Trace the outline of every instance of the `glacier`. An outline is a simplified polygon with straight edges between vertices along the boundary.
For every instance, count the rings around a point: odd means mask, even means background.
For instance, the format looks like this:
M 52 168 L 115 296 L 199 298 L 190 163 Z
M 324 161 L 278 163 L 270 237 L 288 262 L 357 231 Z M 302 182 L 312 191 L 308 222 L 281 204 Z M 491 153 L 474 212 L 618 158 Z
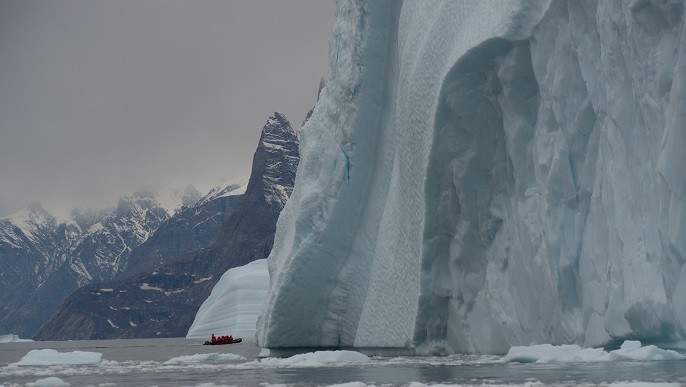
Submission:
M 339 0 L 330 48 L 330 70 L 310 121 L 300 130 L 301 154 L 294 191 L 278 220 L 274 247 L 268 261 L 270 285 L 257 326 L 257 344 L 267 348 L 350 347 L 424 354 L 461 353 L 506 353 L 510 347 L 537 344 L 617 345 L 627 339 L 672 346 L 686 338 L 686 30 L 683 1 L 595 0 L 374 1 Z

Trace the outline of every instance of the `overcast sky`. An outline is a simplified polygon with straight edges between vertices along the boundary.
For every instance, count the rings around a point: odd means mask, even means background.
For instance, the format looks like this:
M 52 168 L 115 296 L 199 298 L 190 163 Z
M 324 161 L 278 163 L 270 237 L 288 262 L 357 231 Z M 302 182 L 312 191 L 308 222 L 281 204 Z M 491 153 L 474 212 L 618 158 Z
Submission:
M 229 179 L 248 174 L 262 126 L 275 110 L 284 113 L 294 127 L 298 127 L 316 100 L 318 86 L 328 67 L 328 43 L 334 20 L 334 0 L 207 0 L 195 1 L 157 0 L 0 0 L 0 217 L 5 216 L 36 200 L 48 207 L 79 205 L 85 207 L 116 205 L 117 199 L 145 183 L 157 186 L 181 186 L 191 183 L 204 190 Z

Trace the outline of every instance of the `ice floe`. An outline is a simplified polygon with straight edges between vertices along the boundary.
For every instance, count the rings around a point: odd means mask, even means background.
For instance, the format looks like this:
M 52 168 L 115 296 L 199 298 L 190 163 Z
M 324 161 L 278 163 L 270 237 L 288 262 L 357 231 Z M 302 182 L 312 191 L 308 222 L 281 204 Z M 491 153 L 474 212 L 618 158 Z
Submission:
M 59 352 L 53 349 L 35 349 L 30 351 L 27 355 L 23 356 L 19 362 L 10 364 L 10 366 L 39 366 L 62 365 L 74 365 L 99 364 L 102 359 L 102 354 L 97 352 L 86 352 L 82 351 L 64 352 Z
M 25 384 L 28 387 L 53 387 L 66 386 L 70 386 L 70 384 L 57 377 L 49 377 L 47 378 L 39 379 L 35 382 Z
M 286 358 L 267 358 L 248 363 L 245 365 L 254 365 L 258 364 L 264 366 L 289 367 L 316 367 L 329 365 L 333 363 L 339 364 L 349 362 L 353 362 L 370 361 L 369 357 L 359 352 L 342 350 L 340 351 L 320 351 L 296 355 Z
M 607 352 L 601 348 L 582 348 L 577 345 L 564 345 L 556 346 L 548 344 L 512 347 L 504 358 L 504 362 L 534 363 L 591 362 L 601 362 L 627 360 L 647 361 L 662 360 L 675 360 L 686 359 L 686 356 L 682 355 L 675 351 L 662 349 L 652 345 L 642 346 L 640 341 L 636 341 L 626 340 L 619 349 Z

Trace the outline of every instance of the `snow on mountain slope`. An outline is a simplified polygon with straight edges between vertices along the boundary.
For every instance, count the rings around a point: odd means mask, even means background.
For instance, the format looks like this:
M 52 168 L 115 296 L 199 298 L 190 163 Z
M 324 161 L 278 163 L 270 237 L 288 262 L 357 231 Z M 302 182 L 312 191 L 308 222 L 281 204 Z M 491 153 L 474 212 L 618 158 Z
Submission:
M 247 187 L 249 177 L 241 177 L 239 178 L 231 179 L 211 189 L 204 197 L 200 199 L 197 205 L 202 205 L 215 199 L 231 195 L 240 195 L 244 194 Z
M 420 353 L 505 353 L 510 346 L 537 343 L 599 345 L 633 338 L 670 343 L 686 338 L 686 271 L 686 161 L 683 150 L 686 140 L 686 41 L 683 3 L 676 1 L 471 1 L 402 1 L 340 1 L 330 49 L 330 71 L 313 115 L 300 132 L 301 159 L 293 195 L 280 216 L 269 266 L 271 285 L 258 325 L 258 344 L 271 348 L 303 346 L 401 348 Z

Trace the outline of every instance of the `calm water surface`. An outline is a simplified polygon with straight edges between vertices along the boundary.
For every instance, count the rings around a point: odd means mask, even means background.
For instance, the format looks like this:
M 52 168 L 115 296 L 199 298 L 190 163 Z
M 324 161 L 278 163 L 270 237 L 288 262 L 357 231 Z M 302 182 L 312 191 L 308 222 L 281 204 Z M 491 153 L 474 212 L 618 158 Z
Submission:
M 504 364 L 498 356 L 398 357 L 374 357 L 367 361 L 335 364 L 312 364 L 296 367 L 284 365 L 269 366 L 261 363 L 258 357 L 259 349 L 249 339 L 238 345 L 203 346 L 201 340 L 173 339 L 154 339 L 15 343 L 0 344 L 0 385 L 5 386 L 29 384 L 48 377 L 56 377 L 73 386 L 99 385 L 120 386 L 175 386 L 224 385 L 257 386 L 261 384 L 278 384 L 310 386 L 355 382 L 378 385 L 407 386 L 411 381 L 427 384 L 488 385 L 520 385 L 530 383 L 539 383 L 545 385 L 608 385 L 615 382 L 668 382 L 686 385 L 686 361 L 618 362 L 602 363 L 532 364 Z M 95 365 L 12 366 L 32 349 L 54 349 L 60 352 L 83 351 L 102 353 L 102 363 Z M 242 360 L 167 362 L 174 357 L 208 353 L 233 353 L 242 356 Z

